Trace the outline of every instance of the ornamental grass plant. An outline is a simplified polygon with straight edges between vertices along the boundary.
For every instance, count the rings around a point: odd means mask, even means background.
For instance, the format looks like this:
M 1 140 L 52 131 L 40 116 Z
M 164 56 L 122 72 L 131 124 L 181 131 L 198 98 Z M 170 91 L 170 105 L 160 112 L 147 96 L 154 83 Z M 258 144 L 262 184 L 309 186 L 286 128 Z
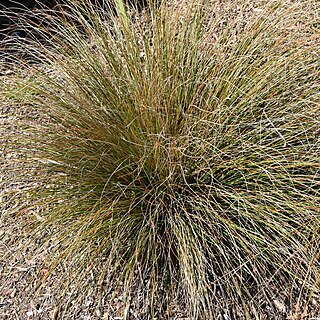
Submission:
M 15 215 L 30 234 L 24 243 L 36 242 L 35 252 L 50 251 L 44 263 L 48 271 L 41 281 L 59 287 L 61 301 L 65 301 L 69 289 L 74 287 L 79 297 L 89 289 L 81 286 L 82 280 L 90 278 L 103 294 L 109 292 L 109 306 L 120 294 L 123 298 L 122 316 L 127 319 L 138 295 L 142 302 L 140 319 L 175 319 L 174 312 L 178 304 L 189 319 L 217 319 L 222 314 L 252 320 L 254 315 L 278 314 L 273 300 L 280 294 L 293 299 L 319 292 L 320 168 L 320 97 L 319 26 L 316 22 L 320 8 L 316 1 L 271 1 L 243 17 L 241 9 L 250 2 L 238 1 L 238 18 L 224 21 L 213 10 L 215 2 L 192 1 L 176 4 L 158 3 L 139 15 L 119 0 L 114 2 L 113 10 L 100 9 L 86 1 L 70 1 L 64 14 L 41 13 L 51 29 L 30 25 L 42 38 L 14 42 L 18 53 L 21 49 L 33 62 L 6 57 L 6 67 L 14 73 L 1 76 L 1 93 L 7 103 L 24 112 L 16 122 L 17 130 L 9 139 L 7 148 L 20 155 L 13 171 L 15 181 L 28 181 L 27 187 L 17 193 L 20 207 L 5 217 Z

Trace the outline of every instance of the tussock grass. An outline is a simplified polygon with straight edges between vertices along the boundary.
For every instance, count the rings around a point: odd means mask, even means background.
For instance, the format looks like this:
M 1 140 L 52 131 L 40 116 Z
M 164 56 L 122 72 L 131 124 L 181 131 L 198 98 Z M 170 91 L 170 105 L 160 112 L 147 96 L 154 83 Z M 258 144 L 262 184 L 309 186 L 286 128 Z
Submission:
M 19 133 L 15 134 L 9 147 L 21 153 L 16 179 L 23 179 L 27 172 L 31 186 L 20 194 L 23 204 L 20 210 L 40 251 L 55 243 L 47 262 L 52 271 L 44 281 L 53 282 L 55 273 L 63 265 L 62 281 L 67 289 L 91 274 L 101 287 L 114 290 L 114 295 L 124 294 L 123 315 L 127 315 L 131 302 L 142 292 L 146 319 L 169 316 L 178 302 L 192 319 L 215 319 L 227 307 L 236 310 L 249 319 L 253 309 L 263 313 L 272 307 L 274 296 L 297 287 L 310 293 L 319 290 L 319 280 L 320 175 L 319 28 L 306 8 L 320 9 L 313 1 L 302 1 L 298 4 L 271 2 L 244 21 L 233 20 L 221 28 L 219 17 L 213 18 L 209 7 L 197 2 L 177 6 L 174 10 L 164 3 L 150 10 L 150 15 L 142 24 L 117 1 L 117 15 L 110 15 L 106 22 L 102 12 L 76 2 L 71 3 L 69 16 L 52 18 L 53 35 L 43 32 L 46 43 L 32 43 L 23 47 L 41 63 L 31 64 L 17 61 L 10 66 L 16 71 L 14 77 L 3 79 L 2 93 L 17 107 L 32 111 L 34 115 L 21 119 Z M 80 295 L 85 293 L 84 288 L 78 288 Z

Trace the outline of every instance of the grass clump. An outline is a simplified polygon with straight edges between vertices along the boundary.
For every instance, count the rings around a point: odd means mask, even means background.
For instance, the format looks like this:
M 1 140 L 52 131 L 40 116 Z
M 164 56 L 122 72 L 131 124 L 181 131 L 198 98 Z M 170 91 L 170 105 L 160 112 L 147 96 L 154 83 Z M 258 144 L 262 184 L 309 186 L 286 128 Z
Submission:
M 46 263 L 52 271 L 45 280 L 50 282 L 58 269 L 63 267 L 62 278 L 67 289 L 91 275 L 102 288 L 113 288 L 113 297 L 124 294 L 123 315 L 127 315 L 138 294 L 142 293 L 146 318 L 171 317 L 176 304 L 180 303 L 190 319 L 214 319 L 227 308 L 230 314 L 237 312 L 250 319 L 252 309 L 264 313 L 272 307 L 275 295 L 293 290 L 318 291 L 319 265 L 320 187 L 319 56 L 319 29 L 306 9 L 313 5 L 313 1 L 302 1 L 299 5 L 271 3 L 246 18 L 246 24 L 234 18 L 227 26 L 222 26 L 218 16 L 213 19 L 209 8 L 197 2 L 174 7 L 164 4 L 151 11 L 142 24 L 118 2 L 118 15 L 110 15 L 106 21 L 102 12 L 74 1 L 69 4 L 72 9 L 66 19 L 50 17 L 54 33 L 43 32 L 45 44 L 31 42 L 30 55 L 36 55 L 39 64 L 27 64 L 20 60 L 10 65 L 15 71 L 2 90 L 10 103 L 36 114 L 21 119 L 19 130 L 8 147 L 21 153 L 15 179 L 20 180 L 28 173 L 29 188 L 19 196 L 24 200 L 20 212 L 41 252 L 51 241 L 55 244 Z M 303 28 L 294 28 L 298 17 Z M 78 295 L 84 294 L 83 289 L 78 288 Z

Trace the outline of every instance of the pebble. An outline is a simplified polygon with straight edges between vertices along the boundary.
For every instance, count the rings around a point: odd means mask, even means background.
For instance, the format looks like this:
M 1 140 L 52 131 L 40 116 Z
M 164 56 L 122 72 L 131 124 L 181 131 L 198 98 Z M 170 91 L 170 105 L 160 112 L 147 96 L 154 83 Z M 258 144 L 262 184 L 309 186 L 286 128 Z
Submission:
M 33 312 L 32 311 L 28 311 L 27 310 L 26 315 L 29 317 L 33 316 Z

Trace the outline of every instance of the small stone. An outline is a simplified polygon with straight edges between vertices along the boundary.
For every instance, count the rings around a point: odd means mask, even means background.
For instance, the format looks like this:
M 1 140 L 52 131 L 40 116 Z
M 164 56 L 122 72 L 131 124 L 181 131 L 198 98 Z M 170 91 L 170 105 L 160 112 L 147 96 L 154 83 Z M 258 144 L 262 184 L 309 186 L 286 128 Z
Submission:
M 93 301 L 89 299 L 85 302 L 85 306 L 88 307 L 90 307 L 93 303 Z
M 27 311 L 26 314 L 28 317 L 32 317 L 33 316 L 33 312 L 31 311 Z
M 274 299 L 273 302 L 275 306 L 278 310 L 280 312 L 284 313 L 286 312 L 286 308 L 285 304 L 281 301 L 277 299 Z
M 10 293 L 10 297 L 13 298 L 14 298 L 15 295 L 17 291 L 17 289 L 15 288 L 11 290 L 13 291 Z

